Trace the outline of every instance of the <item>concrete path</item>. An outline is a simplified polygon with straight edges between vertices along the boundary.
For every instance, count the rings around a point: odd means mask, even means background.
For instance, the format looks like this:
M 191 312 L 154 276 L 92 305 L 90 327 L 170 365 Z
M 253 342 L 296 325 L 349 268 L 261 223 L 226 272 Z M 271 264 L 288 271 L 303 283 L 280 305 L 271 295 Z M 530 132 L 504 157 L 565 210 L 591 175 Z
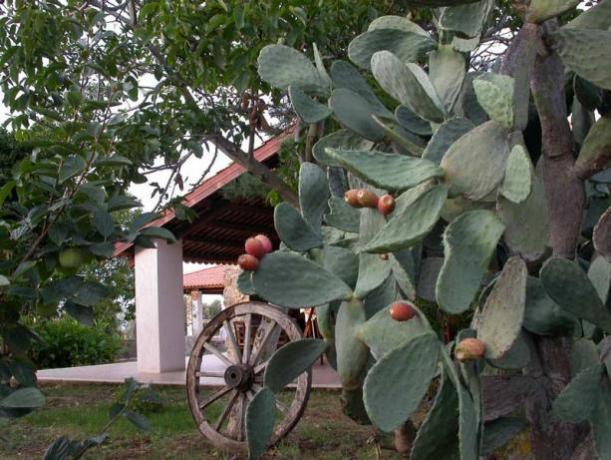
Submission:
M 142 383 L 150 383 L 160 385 L 185 385 L 185 371 L 180 371 L 157 373 L 146 373 L 138 372 L 136 361 L 98 365 L 39 370 L 37 374 L 39 382 L 72 382 L 121 383 L 127 378 L 131 377 Z M 321 365 L 318 361 L 313 367 L 313 388 L 339 389 L 341 386 L 337 372 L 326 363 Z M 216 357 L 212 355 L 205 355 L 202 362 L 202 368 L 208 372 L 223 373 L 226 366 Z M 211 378 L 205 377 L 202 382 L 204 386 L 222 386 L 225 380 L 215 377 Z

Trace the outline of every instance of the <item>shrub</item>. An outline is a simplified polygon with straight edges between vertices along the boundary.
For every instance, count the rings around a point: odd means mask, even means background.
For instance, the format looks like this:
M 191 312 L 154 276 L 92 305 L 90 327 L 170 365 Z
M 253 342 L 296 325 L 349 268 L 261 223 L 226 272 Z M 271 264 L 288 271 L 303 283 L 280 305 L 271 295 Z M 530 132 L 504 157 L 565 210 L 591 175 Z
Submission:
M 149 414 L 162 412 L 165 408 L 164 400 L 153 386 L 148 384 L 143 384 L 132 394 L 130 402 L 130 408 L 139 413 L 147 415 Z M 128 386 L 122 386 L 117 389 L 113 395 L 113 401 L 120 404 L 125 401 L 130 390 Z
M 121 350 L 121 339 L 119 335 L 108 328 L 105 324 L 96 322 L 92 327 L 85 326 L 70 317 L 66 316 L 62 318 L 38 322 L 31 324 L 32 329 L 42 340 L 33 344 L 29 351 L 29 356 L 36 364 L 38 368 L 54 368 L 107 363 L 113 361 Z

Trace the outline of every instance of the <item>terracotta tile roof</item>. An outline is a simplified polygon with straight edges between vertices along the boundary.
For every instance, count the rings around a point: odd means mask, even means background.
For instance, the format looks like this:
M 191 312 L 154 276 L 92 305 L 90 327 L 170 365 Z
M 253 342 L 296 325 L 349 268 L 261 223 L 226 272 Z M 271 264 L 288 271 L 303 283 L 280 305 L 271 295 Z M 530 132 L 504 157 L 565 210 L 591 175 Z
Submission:
M 195 290 L 196 289 L 218 291 L 224 289 L 224 275 L 225 267 L 221 265 L 212 267 L 183 275 L 183 286 L 185 291 Z

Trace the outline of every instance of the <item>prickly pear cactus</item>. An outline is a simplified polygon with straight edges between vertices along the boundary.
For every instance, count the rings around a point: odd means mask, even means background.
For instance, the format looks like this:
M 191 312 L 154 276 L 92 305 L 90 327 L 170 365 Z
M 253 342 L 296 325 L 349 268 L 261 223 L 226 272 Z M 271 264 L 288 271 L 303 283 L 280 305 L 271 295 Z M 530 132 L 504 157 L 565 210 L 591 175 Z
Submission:
M 360 422 L 371 422 L 384 431 L 400 430 L 422 406 L 431 386 L 439 389 L 413 443 L 412 459 L 457 458 L 471 460 L 490 452 L 525 428 L 525 420 L 507 417 L 520 408 L 503 412 L 486 406 L 485 381 L 504 371 L 508 381 L 528 373 L 540 337 L 580 340 L 577 350 L 588 349 L 590 354 L 578 354 L 579 371 L 553 404 L 554 415 L 566 420 L 591 423 L 595 450 L 602 459 L 611 456 L 608 432 L 611 426 L 610 346 L 596 348 L 596 342 L 611 331 L 609 284 L 611 279 L 609 215 L 609 157 L 609 118 L 603 117 L 583 136 L 573 174 L 581 174 L 590 193 L 577 261 L 556 257 L 555 237 L 550 230 L 556 223 L 545 192 L 550 180 L 541 153 L 523 129 L 526 123 L 520 114 L 529 113 L 529 74 L 535 69 L 531 50 L 539 44 L 529 34 L 539 23 L 573 8 L 576 2 L 565 0 L 533 0 L 521 38 L 527 44 L 512 51 L 524 65 L 511 74 L 467 72 L 470 51 L 476 48 L 494 5 L 492 1 L 412 1 L 414 6 L 442 6 L 435 36 L 403 17 L 388 16 L 376 19 L 367 31 L 354 39 L 348 50 L 350 62 L 336 61 L 328 69 L 314 46 L 314 63 L 303 53 L 281 45 L 269 45 L 260 52 L 259 73 L 264 82 L 287 92 L 295 111 L 304 123 L 327 122 L 328 131 L 312 148 L 316 163 L 301 164 L 298 209 L 281 202 L 274 211 L 275 227 L 283 243 L 278 251 L 265 255 L 255 269 L 241 273 L 240 288 L 286 308 L 316 307 L 324 342 L 302 342 L 280 349 L 272 359 L 264 388 L 248 408 L 247 429 L 252 458 L 261 455 L 271 429 L 265 418 L 278 392 L 325 352 L 342 380 L 345 411 Z M 550 33 L 548 45 L 574 74 L 575 101 L 588 111 L 603 107 L 603 90 L 610 88 L 611 34 L 598 16 L 585 17 Z M 466 317 L 471 326 L 459 331 L 455 324 Z M 387 92 L 388 107 L 381 102 L 380 91 Z M 545 109 L 538 98 L 531 112 Z M 608 12 L 609 0 L 595 7 Z M 604 44 L 591 52 L 593 39 Z M 426 303 L 417 294 L 431 292 Z M 591 53 L 602 65 L 592 65 Z

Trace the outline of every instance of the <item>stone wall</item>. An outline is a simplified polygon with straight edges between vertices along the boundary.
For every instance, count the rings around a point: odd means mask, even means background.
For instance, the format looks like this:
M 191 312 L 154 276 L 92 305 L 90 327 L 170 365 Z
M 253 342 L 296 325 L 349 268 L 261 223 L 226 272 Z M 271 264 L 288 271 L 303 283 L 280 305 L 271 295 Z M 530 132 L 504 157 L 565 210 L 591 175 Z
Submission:
M 250 300 L 249 296 L 240 292 L 237 287 L 237 280 L 241 269 L 237 266 L 229 265 L 225 267 L 224 278 L 224 283 L 225 285 L 223 293 L 223 309 L 234 304 Z

